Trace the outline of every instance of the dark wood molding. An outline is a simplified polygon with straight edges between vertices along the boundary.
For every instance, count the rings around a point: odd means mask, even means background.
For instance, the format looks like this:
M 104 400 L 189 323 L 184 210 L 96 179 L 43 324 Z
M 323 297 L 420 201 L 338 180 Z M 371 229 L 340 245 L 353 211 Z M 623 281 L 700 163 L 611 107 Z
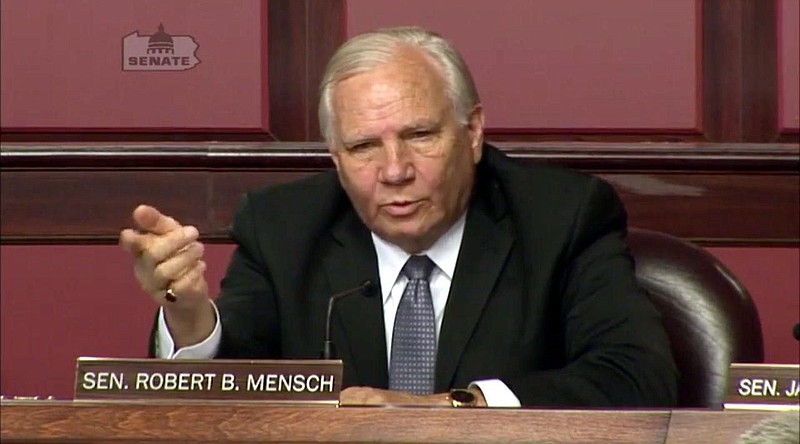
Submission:
M 268 15 L 268 65 L 270 120 L 270 129 L 277 140 L 305 140 L 307 129 L 306 111 L 309 105 L 309 98 L 306 93 L 307 71 L 306 37 L 307 23 L 305 19 L 307 1 L 277 0 L 270 0 Z
M 742 51 L 741 71 L 742 79 L 742 135 L 740 142 L 772 142 L 778 140 L 779 135 L 778 96 L 778 30 L 776 1 L 751 1 L 743 0 L 742 5 L 742 29 L 741 33 Z
M 741 136 L 742 81 L 741 68 L 741 0 L 702 0 L 703 52 L 703 133 L 708 140 L 718 142 L 734 142 L 739 140 Z
M 317 90 L 327 61 L 345 38 L 343 0 L 316 1 L 312 0 L 269 0 L 269 57 L 270 129 L 276 140 L 282 141 L 291 140 L 299 141 L 320 140 L 316 109 L 318 98 Z
M 249 190 L 290 181 L 333 167 L 323 144 L 311 143 L 99 144 L 19 144 L 0 144 L 2 232 L 2 244 L 115 243 L 119 230 L 129 223 L 129 213 L 135 205 L 145 202 L 158 206 L 185 223 L 197 225 L 206 241 L 227 242 L 226 231 L 239 196 Z M 577 169 L 603 177 L 616 187 L 628 209 L 631 225 L 668 232 L 692 240 L 715 245 L 797 245 L 800 234 L 800 148 L 788 144 L 544 143 L 497 143 L 507 154 L 525 161 L 552 164 Z
M 318 116 L 319 88 L 328 62 L 338 48 L 347 39 L 345 0 L 328 0 L 324 1 L 308 0 L 308 20 L 311 25 L 308 31 L 308 60 L 309 58 L 307 89 L 310 100 L 307 110 L 306 118 L 309 123 L 307 135 L 303 140 L 312 141 L 318 141 L 322 140 Z
M 713 142 L 774 142 L 779 140 L 777 116 L 778 99 L 777 82 L 778 77 L 777 56 L 777 27 L 775 1 L 727 0 L 702 0 L 703 50 L 703 130 L 706 140 Z
M 0 161 L 4 170 L 17 169 L 38 170 L 114 168 L 160 170 L 202 169 L 207 170 L 249 169 L 254 170 L 284 170 L 293 169 L 317 171 L 333 166 L 326 146 L 319 142 L 244 142 L 166 143 L 4 143 L 0 144 Z M 657 143 L 529 142 L 490 142 L 514 158 L 545 163 L 551 163 L 592 172 L 615 171 L 651 171 L 660 172 L 680 170 L 698 172 L 744 171 L 754 173 L 773 172 L 795 174 L 800 166 L 800 148 L 797 144 L 716 143 Z

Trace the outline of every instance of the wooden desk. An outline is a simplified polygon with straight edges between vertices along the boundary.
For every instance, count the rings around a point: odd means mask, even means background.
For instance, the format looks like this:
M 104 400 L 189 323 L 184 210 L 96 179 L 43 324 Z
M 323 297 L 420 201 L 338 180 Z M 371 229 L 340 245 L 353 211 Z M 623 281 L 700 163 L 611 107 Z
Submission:
M 751 411 L 729 411 L 725 412 L 694 410 L 674 410 L 671 416 L 666 443 L 670 444 L 721 443 L 735 443 L 741 435 L 754 428 L 759 423 L 765 420 L 775 420 L 781 415 L 790 415 L 796 427 L 800 422 L 800 411 L 773 412 Z M 800 435 L 795 438 L 800 443 Z
M 602 410 L 521 410 L 392 407 L 352 408 L 290 406 L 273 406 L 254 404 L 100 403 L 49 401 L 4 401 L 0 406 L 0 437 L 3 442 L 148 442 L 371 442 L 420 443 L 574 442 L 593 443 L 611 442 L 624 443 L 705 442 L 732 442 L 751 425 L 775 413 L 749 412 Z

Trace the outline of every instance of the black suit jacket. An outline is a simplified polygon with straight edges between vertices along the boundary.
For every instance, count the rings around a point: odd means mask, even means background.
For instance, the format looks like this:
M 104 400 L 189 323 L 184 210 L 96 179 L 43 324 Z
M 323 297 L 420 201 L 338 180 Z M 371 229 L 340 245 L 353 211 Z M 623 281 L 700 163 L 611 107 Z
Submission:
M 588 175 L 548 167 L 522 165 L 487 145 L 476 173 L 476 185 L 467 215 L 465 231 L 439 337 L 435 385 L 437 393 L 484 378 L 498 378 L 505 382 L 525 405 L 594 406 L 672 406 L 676 399 L 676 373 L 660 317 L 637 287 L 631 258 L 624 242 L 627 220 L 621 203 L 609 184 Z M 376 253 L 368 229 L 357 217 L 333 170 L 290 184 L 264 189 L 244 196 L 230 234 L 238 246 L 233 255 L 217 301 L 224 333 L 218 358 L 318 358 L 323 344 L 326 305 L 331 294 L 356 287 L 366 279 L 379 283 Z M 344 386 L 388 387 L 387 355 L 380 292 L 371 297 L 349 297 L 336 304 L 331 335 L 344 365 Z

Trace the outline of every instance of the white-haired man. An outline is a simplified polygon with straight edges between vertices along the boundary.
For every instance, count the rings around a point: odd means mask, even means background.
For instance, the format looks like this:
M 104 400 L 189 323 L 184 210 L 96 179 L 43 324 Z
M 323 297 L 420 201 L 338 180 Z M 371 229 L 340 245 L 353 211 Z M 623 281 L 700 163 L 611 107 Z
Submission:
M 342 404 L 449 404 L 451 389 L 467 390 L 478 406 L 671 406 L 676 400 L 676 373 L 660 317 L 635 284 L 632 262 L 624 242 L 627 217 L 612 187 L 596 178 L 569 171 L 516 163 L 483 141 L 484 114 L 474 83 L 462 59 L 446 40 L 419 28 L 393 28 L 357 36 L 344 44 L 332 58 L 321 86 L 320 123 L 337 170 L 245 195 L 230 233 L 237 246 L 218 297 L 210 302 L 197 229 L 181 225 L 152 207 L 140 206 L 132 213 L 138 230 L 123 230 L 119 242 L 135 256 L 135 273 L 143 289 L 161 306 L 155 354 L 164 357 L 317 358 L 322 344 L 325 308 L 329 296 L 369 280 L 379 284 L 376 297 L 351 297 L 336 305 L 331 336 L 345 365 Z

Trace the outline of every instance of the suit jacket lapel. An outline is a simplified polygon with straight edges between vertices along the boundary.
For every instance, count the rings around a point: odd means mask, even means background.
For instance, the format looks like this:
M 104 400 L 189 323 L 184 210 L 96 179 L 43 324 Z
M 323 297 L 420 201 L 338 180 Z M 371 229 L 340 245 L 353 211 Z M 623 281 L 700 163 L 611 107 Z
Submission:
M 437 392 L 447 391 L 454 377 L 460 358 L 481 315 L 484 306 L 500 274 L 514 239 L 510 220 L 506 215 L 505 203 L 500 191 L 493 182 L 484 188 L 483 193 L 477 193 L 468 212 L 460 252 L 443 318 L 443 322 L 438 343 L 435 388 Z
M 349 211 L 333 226 L 332 233 L 336 242 L 330 253 L 324 260 L 324 266 L 333 294 L 355 288 L 369 278 L 376 287 L 370 297 L 354 296 L 343 299 L 336 303 L 333 316 L 339 316 L 344 336 L 343 341 L 336 341 L 340 356 L 350 355 L 351 359 L 350 363 L 356 374 L 353 380 L 359 384 L 385 388 L 388 384 L 384 321 L 376 254 L 369 231 L 362 223 L 353 211 Z

